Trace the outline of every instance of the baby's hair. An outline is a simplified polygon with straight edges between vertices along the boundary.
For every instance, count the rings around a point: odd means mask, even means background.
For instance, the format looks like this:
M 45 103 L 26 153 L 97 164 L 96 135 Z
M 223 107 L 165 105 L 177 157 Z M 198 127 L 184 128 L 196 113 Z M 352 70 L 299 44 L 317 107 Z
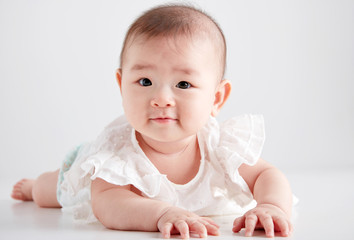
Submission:
M 134 21 L 127 33 L 123 45 L 120 57 L 120 66 L 123 66 L 124 59 L 128 44 L 132 42 L 137 36 L 144 36 L 145 38 L 160 37 L 192 36 L 199 34 L 209 37 L 214 43 L 217 50 L 220 54 L 220 60 L 222 69 L 221 76 L 222 78 L 224 76 L 226 65 L 226 43 L 224 35 L 221 29 L 212 17 L 200 10 L 188 5 L 175 4 L 171 5 L 163 5 L 150 9 Z

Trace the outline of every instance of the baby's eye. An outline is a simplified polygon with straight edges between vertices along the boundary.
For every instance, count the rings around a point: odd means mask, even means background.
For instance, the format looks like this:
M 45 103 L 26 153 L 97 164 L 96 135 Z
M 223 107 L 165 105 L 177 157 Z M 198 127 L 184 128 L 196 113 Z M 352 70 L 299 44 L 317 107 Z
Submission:
M 179 82 L 176 86 L 177 88 L 186 89 L 190 88 L 191 86 L 191 84 L 190 83 L 185 81 L 183 81 Z
M 151 86 L 152 84 L 151 80 L 147 78 L 143 78 L 139 80 L 139 84 L 142 86 Z

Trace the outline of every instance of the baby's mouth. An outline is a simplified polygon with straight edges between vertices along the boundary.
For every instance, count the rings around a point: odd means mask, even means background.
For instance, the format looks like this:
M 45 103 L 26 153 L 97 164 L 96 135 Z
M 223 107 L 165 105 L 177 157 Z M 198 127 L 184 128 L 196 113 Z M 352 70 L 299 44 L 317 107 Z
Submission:
M 177 119 L 170 117 L 153 117 L 155 118 L 150 118 L 150 120 L 154 122 L 163 124 L 166 123 L 172 123 L 177 121 Z

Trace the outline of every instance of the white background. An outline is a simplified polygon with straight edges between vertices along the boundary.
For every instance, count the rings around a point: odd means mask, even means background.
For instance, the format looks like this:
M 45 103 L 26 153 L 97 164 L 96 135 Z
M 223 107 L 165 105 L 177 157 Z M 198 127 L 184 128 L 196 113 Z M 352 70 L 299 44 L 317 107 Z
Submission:
M 354 1 L 336 0 L 280 0 L 256 1 L 196 0 L 189 2 L 211 14 L 224 30 L 228 45 L 228 64 L 226 77 L 233 82 L 233 90 L 231 98 L 219 116 L 220 121 L 244 113 L 262 113 L 265 117 L 267 138 L 263 157 L 287 173 L 308 172 L 337 168 L 354 168 L 354 126 Z M 125 32 L 134 19 L 147 9 L 165 1 L 137 0 L 122 1 L 114 0 L 93 1 L 57 0 L 0 0 L 0 172 L 1 198 L 8 198 L 13 183 L 23 177 L 35 177 L 42 172 L 57 169 L 68 150 L 80 143 L 93 140 L 106 124 L 123 113 L 119 90 L 115 80 L 115 73 Z

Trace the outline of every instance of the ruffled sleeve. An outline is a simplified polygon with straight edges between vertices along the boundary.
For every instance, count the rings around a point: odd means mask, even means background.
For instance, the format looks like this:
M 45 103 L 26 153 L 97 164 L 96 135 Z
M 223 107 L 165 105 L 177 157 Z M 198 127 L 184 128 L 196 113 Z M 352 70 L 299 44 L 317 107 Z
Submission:
M 81 164 L 82 178 L 89 176 L 91 180 L 98 178 L 100 178 L 112 184 L 123 186 L 126 185 L 133 185 L 145 195 L 149 197 L 154 197 L 159 193 L 162 179 L 164 176 L 154 171 L 139 147 L 135 135 L 135 131 L 123 117 L 109 125 L 101 135 L 97 139 L 93 145 L 96 146 L 95 153 L 87 157 Z
M 264 127 L 264 121 L 262 115 L 244 115 L 242 116 L 233 118 L 221 124 L 220 129 L 220 135 L 219 150 L 218 152 L 223 158 L 227 156 L 227 159 L 231 161 L 245 163 L 249 165 L 254 165 L 258 160 L 261 154 L 263 147 L 265 138 Z
M 212 133 L 210 137 L 211 138 L 210 143 L 214 154 L 222 166 L 233 182 L 239 181 L 238 169 L 242 164 L 255 165 L 261 155 L 265 139 L 264 124 L 264 120 L 262 115 L 244 115 L 232 118 L 219 125 L 217 124 L 215 118 L 210 125 L 212 129 L 210 132 Z
M 138 154 L 131 151 L 127 148 L 119 154 L 117 154 L 110 152 L 100 152 L 88 158 L 81 166 L 82 170 L 84 171 L 84 175 L 89 175 L 91 180 L 98 178 L 100 178 L 112 184 L 121 186 L 128 185 L 133 185 L 145 195 L 151 198 L 156 196 L 159 192 L 163 176 L 151 172 L 148 167 L 144 163 L 144 159 Z

